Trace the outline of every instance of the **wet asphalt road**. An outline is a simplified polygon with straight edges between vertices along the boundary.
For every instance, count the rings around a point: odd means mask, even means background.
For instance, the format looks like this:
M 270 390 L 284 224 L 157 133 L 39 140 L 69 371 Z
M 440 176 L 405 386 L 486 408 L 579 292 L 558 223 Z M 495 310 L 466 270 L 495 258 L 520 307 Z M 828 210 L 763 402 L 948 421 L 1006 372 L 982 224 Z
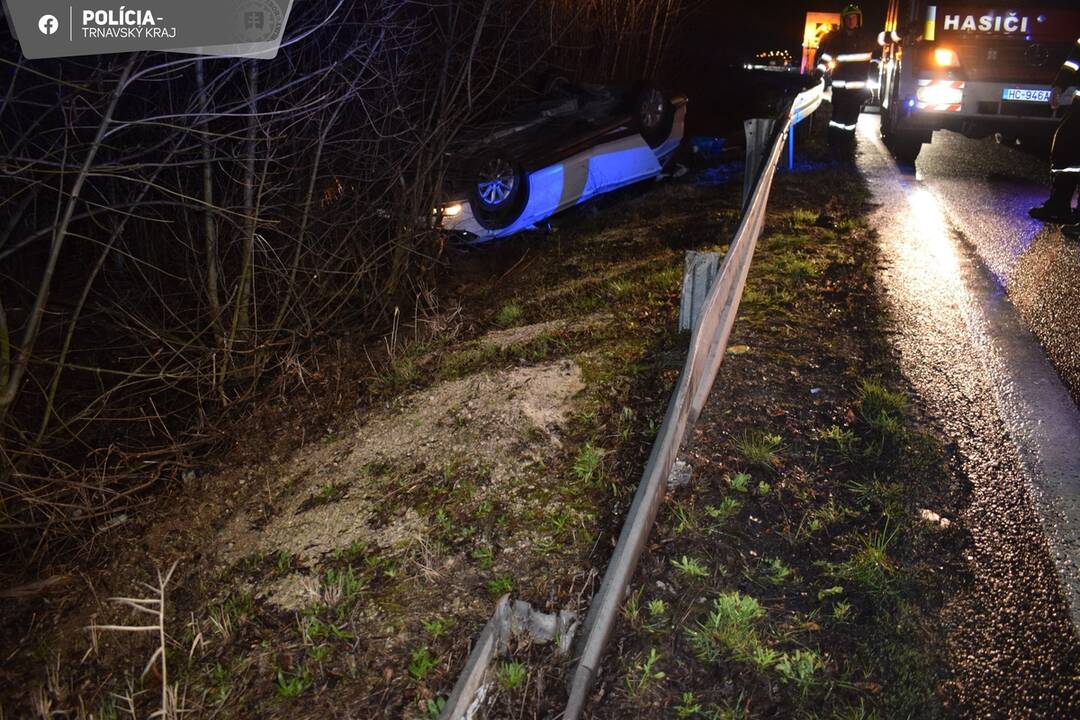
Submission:
M 1028 249 L 1043 225 L 1027 216 L 1028 208 L 1044 203 L 1049 193 L 1050 174 L 1046 157 L 995 144 L 992 140 L 972 140 L 955 133 L 937 132 L 931 145 L 925 145 L 916 165 L 915 180 L 932 192 L 941 211 L 952 228 L 963 234 L 986 266 L 1000 282 L 1008 285 L 1021 254 Z
M 864 116 L 860 124 L 859 165 L 879 206 L 870 220 L 880 235 L 883 265 L 880 277 L 896 322 L 894 337 L 903 370 L 931 414 L 939 420 L 970 484 L 970 504 L 958 520 L 972 535 L 966 558 L 973 586 L 949 603 L 944 619 L 951 664 L 956 673 L 955 708 L 962 717 L 1080 718 L 1080 651 L 1072 620 L 1080 615 L 1080 414 L 1040 347 L 1005 298 L 1001 283 L 1008 281 L 1020 255 L 1041 228 L 1023 216 L 1031 202 L 1042 201 L 1046 172 L 1035 159 L 1008 149 L 940 134 L 919 160 L 917 174 L 901 172 L 877 139 L 877 117 Z

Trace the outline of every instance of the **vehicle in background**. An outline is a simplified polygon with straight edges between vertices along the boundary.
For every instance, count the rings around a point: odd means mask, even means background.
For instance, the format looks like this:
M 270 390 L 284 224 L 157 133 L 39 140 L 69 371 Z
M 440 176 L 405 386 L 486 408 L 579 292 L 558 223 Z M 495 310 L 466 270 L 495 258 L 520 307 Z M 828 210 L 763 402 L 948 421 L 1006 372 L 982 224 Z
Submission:
M 952 130 L 977 139 L 997 134 L 1030 143 L 1046 143 L 1067 108 L 1052 109 L 1050 105 L 1050 85 L 1080 33 L 1080 6 L 1076 0 L 1011 0 L 1007 5 L 974 7 L 964 2 L 928 2 L 924 0 L 890 0 L 885 29 L 878 38 L 883 47 L 881 75 L 881 131 L 884 142 L 901 162 L 914 163 L 924 143 L 931 142 L 934 130 Z M 1068 92 L 1062 102 L 1071 104 L 1073 93 Z
M 487 241 L 512 235 L 589 198 L 659 175 L 683 140 L 687 99 L 669 96 L 649 84 L 634 88 L 605 85 L 577 85 L 558 77 L 549 84 L 540 99 L 518 106 L 511 116 L 471 130 L 456 151 L 449 200 L 436 209 L 436 225 L 444 230 L 466 236 L 475 241 Z

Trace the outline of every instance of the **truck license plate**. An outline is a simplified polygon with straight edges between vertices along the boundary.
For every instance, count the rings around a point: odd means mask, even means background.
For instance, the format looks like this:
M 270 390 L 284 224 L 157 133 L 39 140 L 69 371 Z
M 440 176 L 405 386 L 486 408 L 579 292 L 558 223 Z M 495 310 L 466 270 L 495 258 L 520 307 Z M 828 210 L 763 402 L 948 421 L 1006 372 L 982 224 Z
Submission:
M 1006 101 L 1017 101 L 1028 102 L 1049 103 L 1051 93 L 1050 90 L 1038 89 L 1012 88 L 1005 88 L 1003 91 L 1002 99 Z

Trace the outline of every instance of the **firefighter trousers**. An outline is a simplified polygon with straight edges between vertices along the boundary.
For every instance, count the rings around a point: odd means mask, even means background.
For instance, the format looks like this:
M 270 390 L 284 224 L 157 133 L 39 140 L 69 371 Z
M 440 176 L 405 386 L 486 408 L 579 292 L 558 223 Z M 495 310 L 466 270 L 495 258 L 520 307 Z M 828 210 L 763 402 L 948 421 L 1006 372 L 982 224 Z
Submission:
M 1069 207 L 1080 183 L 1080 96 L 1073 102 L 1055 133 L 1051 151 L 1052 188 L 1051 204 Z
M 829 126 L 828 138 L 830 145 L 849 144 L 853 142 L 856 128 L 863 106 L 868 99 L 868 95 L 865 90 L 851 90 L 832 88 L 832 116 Z

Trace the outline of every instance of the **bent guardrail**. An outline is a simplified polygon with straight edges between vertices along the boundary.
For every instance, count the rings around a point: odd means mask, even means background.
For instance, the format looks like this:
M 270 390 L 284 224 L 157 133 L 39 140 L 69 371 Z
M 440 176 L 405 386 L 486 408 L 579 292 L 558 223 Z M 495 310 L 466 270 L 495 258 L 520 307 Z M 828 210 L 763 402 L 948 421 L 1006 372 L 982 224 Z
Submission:
M 821 106 L 824 82 L 796 96 L 785 113 L 777 119 L 747 121 L 748 139 L 745 194 L 741 223 L 700 310 L 693 315 L 698 320 L 692 332 L 689 352 L 600 587 L 591 604 L 583 628 L 583 638 L 571 678 L 563 720 L 577 720 L 583 711 L 622 601 L 652 527 L 667 480 L 687 432 L 694 425 L 708 397 L 726 349 L 764 217 L 773 179 L 789 131 Z M 482 700 L 485 676 L 509 629 L 508 598 L 504 597 L 476 642 L 450 697 L 439 716 L 439 720 L 464 720 L 473 716 Z
M 766 208 L 774 176 L 789 130 L 814 112 L 822 103 L 824 82 L 798 95 L 783 118 L 771 122 L 768 144 L 755 142 L 756 146 L 768 148 L 759 156 L 753 147 L 748 147 L 746 172 L 752 179 L 741 222 L 700 314 L 700 319 L 692 334 L 688 355 L 599 590 L 593 600 L 584 624 L 583 640 L 571 681 L 563 720 L 577 720 L 583 712 L 622 602 L 655 519 L 666 483 L 688 429 L 694 425 L 710 393 L 735 320 L 752 258 L 764 221 Z M 759 123 L 755 128 L 760 139 L 765 126 Z

